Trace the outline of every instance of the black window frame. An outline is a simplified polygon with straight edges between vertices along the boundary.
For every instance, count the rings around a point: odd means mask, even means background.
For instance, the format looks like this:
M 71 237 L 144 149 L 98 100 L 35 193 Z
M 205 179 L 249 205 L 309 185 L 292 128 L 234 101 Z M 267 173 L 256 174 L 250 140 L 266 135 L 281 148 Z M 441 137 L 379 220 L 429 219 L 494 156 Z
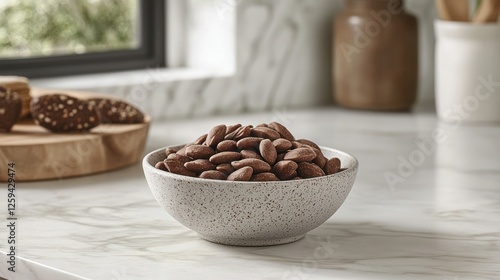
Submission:
M 4 59 L 0 58 L 0 75 L 18 75 L 30 78 L 39 78 L 59 76 L 88 74 L 141 69 L 159 67 L 164 67 L 166 63 L 166 51 L 165 47 L 166 29 L 166 23 L 165 19 L 166 9 L 166 0 L 139 0 L 140 4 L 139 14 L 140 34 L 139 47 L 131 50 L 120 50 L 80 54 L 60 55 L 41 57 L 24 58 Z

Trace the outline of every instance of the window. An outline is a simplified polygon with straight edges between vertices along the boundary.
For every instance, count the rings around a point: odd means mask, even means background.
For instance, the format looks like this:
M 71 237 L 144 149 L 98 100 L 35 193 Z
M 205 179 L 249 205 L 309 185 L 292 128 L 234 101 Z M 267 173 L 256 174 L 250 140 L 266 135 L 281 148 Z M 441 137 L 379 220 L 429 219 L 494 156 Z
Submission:
M 165 66 L 165 0 L 1 0 L 0 5 L 0 75 L 23 75 L 29 78 L 104 72 Z

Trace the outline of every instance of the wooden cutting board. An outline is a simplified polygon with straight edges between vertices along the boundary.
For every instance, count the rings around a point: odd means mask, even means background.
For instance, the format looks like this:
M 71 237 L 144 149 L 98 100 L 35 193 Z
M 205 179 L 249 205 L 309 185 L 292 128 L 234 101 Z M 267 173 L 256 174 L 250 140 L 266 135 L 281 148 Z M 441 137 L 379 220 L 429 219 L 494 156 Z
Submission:
M 23 121 L 15 125 L 10 133 L 0 133 L 0 181 L 4 182 L 8 180 L 7 169 L 10 162 L 15 163 L 15 177 L 17 182 L 53 179 L 60 179 L 109 171 L 138 163 L 142 159 L 150 123 L 150 118 L 146 116 L 146 121 L 140 124 L 122 125 L 101 125 L 88 132 L 72 133 L 53 133 L 35 124 L 30 120 Z M 90 98 L 104 95 L 92 93 L 34 89 L 32 93 L 33 96 L 50 92 L 61 92 L 81 98 Z

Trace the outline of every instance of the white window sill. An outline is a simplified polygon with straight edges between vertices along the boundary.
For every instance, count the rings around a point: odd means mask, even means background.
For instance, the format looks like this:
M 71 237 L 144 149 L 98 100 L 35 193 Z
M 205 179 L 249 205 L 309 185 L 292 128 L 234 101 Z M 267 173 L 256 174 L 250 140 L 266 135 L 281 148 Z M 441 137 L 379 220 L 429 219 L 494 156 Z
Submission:
M 161 84 L 176 81 L 183 81 L 203 79 L 230 77 L 234 75 L 233 71 L 195 69 L 189 68 L 180 68 L 176 69 L 168 68 L 159 68 L 155 69 L 146 69 L 118 72 L 99 74 L 94 74 L 73 76 L 38 79 L 34 79 L 29 82 L 34 87 L 51 89 L 52 88 L 71 90 L 105 89 L 109 88 L 135 86 L 142 85 Z

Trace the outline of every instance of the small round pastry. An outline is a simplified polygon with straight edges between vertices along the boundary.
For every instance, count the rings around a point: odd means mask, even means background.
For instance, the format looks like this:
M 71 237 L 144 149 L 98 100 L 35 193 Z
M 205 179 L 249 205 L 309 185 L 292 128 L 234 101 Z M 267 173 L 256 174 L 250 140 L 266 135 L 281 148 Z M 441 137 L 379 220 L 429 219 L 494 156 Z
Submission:
M 29 81 L 27 78 L 18 76 L 0 76 L 0 87 L 4 87 L 17 94 L 22 103 L 22 107 L 21 118 L 29 116 L 30 112 L 30 107 L 29 109 L 31 99 Z
M 22 106 L 22 102 L 17 93 L 12 92 L 8 89 L 0 86 L 0 132 L 9 132 L 14 125 L 20 117 Z
M 90 130 L 100 124 L 99 116 L 94 106 L 90 102 L 62 94 L 51 94 L 35 97 L 31 102 L 31 113 L 35 123 L 53 132 L 77 132 Z
M 95 104 L 96 108 L 99 113 L 100 117 L 102 123 L 124 124 L 144 123 L 144 114 L 137 108 L 127 102 L 115 99 L 105 98 L 95 98 L 89 100 L 89 102 Z

